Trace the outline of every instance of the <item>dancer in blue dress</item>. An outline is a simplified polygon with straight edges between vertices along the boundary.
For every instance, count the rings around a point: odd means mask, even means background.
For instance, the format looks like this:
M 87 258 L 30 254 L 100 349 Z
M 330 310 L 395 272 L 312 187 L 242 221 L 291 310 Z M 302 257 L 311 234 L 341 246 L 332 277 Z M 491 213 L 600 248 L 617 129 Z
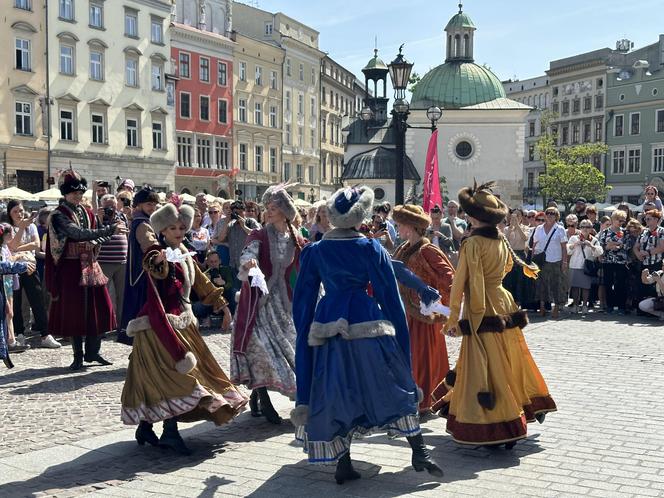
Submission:
M 431 458 L 423 442 L 418 417 L 418 391 L 411 372 L 409 339 L 406 318 L 389 255 L 376 240 L 366 238 L 356 230 L 370 214 L 373 201 L 373 191 L 367 187 L 340 189 L 327 203 L 331 223 L 335 228 L 325 234 L 321 241 L 307 246 L 302 251 L 299 273 L 293 300 L 293 315 L 297 333 L 296 352 L 297 405 L 290 418 L 296 427 L 296 439 L 303 445 L 311 463 L 337 463 L 335 478 L 338 484 L 361 477 L 351 465 L 350 444 L 354 434 L 362 434 L 379 429 L 393 434 L 406 436 L 413 450 L 412 464 L 416 471 L 427 470 L 431 475 L 442 476 L 442 471 Z M 324 290 L 322 298 L 318 299 L 321 282 Z M 372 296 L 366 291 L 371 283 Z

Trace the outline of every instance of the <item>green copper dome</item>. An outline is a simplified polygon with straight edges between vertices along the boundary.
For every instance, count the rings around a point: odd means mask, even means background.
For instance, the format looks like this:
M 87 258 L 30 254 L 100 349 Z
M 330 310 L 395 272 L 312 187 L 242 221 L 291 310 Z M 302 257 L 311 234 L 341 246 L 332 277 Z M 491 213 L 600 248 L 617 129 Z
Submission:
M 417 85 L 411 99 L 411 109 L 426 109 L 431 106 L 435 105 L 445 109 L 456 109 L 507 97 L 499 79 L 488 69 L 471 62 L 457 61 L 450 61 L 435 68 L 427 73 Z
M 467 28 L 476 29 L 472 21 L 468 15 L 460 11 L 460 12 L 453 16 L 447 24 L 445 29 L 446 31 L 451 29 L 460 28 Z
M 377 56 L 378 50 L 374 48 L 374 55 L 363 69 L 363 70 L 367 70 L 380 69 L 388 70 L 387 65 Z

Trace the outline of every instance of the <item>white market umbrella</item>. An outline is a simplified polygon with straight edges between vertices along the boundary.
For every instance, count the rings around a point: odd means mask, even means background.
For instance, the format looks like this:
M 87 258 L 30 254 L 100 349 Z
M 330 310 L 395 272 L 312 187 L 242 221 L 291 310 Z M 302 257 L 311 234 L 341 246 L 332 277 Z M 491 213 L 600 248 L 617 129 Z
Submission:
M 89 189 L 83 194 L 83 197 L 88 199 L 92 199 L 92 191 L 93 190 Z
M 295 199 L 294 202 L 295 206 L 298 207 L 308 207 L 312 206 L 312 204 L 303 199 Z
M 194 204 L 196 200 L 196 197 L 192 195 L 185 193 L 181 194 L 180 193 L 180 197 L 183 202 Z
M 38 200 L 47 201 L 56 201 L 63 197 L 59 189 L 54 187 L 34 194 L 34 195 Z
M 9 187 L 0 191 L 0 199 L 11 200 L 13 199 L 25 201 L 30 200 L 37 200 L 36 196 L 33 194 L 17 187 Z

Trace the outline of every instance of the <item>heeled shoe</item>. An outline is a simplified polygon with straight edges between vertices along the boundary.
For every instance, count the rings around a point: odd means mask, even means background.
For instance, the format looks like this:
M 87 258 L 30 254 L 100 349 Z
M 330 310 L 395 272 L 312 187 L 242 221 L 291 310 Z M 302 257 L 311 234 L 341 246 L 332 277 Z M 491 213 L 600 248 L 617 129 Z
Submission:
M 257 389 L 260 402 L 260 410 L 267 420 L 271 423 L 275 425 L 279 425 L 282 423 L 282 419 L 274 408 L 272 404 L 268 393 L 267 388 L 264 387 Z
M 135 433 L 135 438 L 139 446 L 143 446 L 147 443 L 153 446 L 159 446 L 160 442 L 158 438 L 153 429 L 153 424 L 142 420 L 139 424 Z
M 108 366 L 113 365 L 113 363 L 107 360 L 100 355 L 98 354 L 93 357 L 86 357 L 85 360 L 86 363 L 96 362 L 102 365 L 103 366 Z
M 191 455 L 191 450 L 185 445 L 184 441 L 179 433 L 177 426 L 177 422 L 175 418 L 164 420 L 164 429 L 159 441 L 159 446 L 171 449 L 182 455 Z
M 350 453 L 346 453 L 338 460 L 336 469 L 335 474 L 335 479 L 337 484 L 341 485 L 348 481 L 356 480 L 361 478 L 361 474 L 359 473 L 353 468 L 350 456 Z
M 262 412 L 260 410 L 259 405 L 258 394 L 257 390 L 252 390 L 250 397 L 249 404 L 251 415 L 253 417 L 258 417 L 262 416 Z
M 421 433 L 419 435 L 407 437 L 407 439 L 412 449 L 412 465 L 416 472 L 421 472 L 425 470 L 432 476 L 441 477 L 444 475 L 442 470 L 431 457 L 424 444 L 423 437 Z
M 70 370 L 74 371 L 78 371 L 84 368 L 83 359 L 80 357 L 75 357 L 73 362 L 72 363 L 69 367 Z

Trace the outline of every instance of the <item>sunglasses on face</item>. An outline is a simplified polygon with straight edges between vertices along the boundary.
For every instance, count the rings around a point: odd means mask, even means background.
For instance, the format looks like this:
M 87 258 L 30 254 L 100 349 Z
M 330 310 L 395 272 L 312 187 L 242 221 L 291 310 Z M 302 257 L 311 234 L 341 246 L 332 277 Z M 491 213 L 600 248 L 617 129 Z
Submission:
M 209 211 L 210 214 L 218 214 L 219 212 L 220 211 L 212 210 L 214 211 Z
M 532 215 L 528 215 L 525 217 L 529 218 L 533 218 L 536 216 Z
M 549 212 L 545 213 L 545 216 L 556 216 L 556 214 L 554 213 Z
M 546 220 L 543 218 L 538 218 L 537 217 L 536 222 L 543 222 Z

